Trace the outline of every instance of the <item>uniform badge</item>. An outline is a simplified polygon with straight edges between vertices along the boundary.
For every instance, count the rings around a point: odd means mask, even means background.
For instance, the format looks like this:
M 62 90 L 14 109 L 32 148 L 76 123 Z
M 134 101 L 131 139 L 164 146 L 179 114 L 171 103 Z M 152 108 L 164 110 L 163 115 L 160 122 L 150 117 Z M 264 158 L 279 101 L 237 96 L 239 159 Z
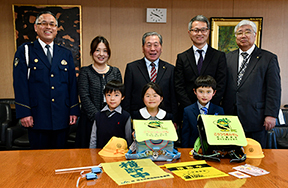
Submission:
M 34 61 L 36 64 L 39 60 L 38 59 L 34 59 Z
M 66 60 L 62 60 L 61 63 L 61 65 L 67 65 L 67 61 Z
M 15 58 L 14 63 L 15 68 L 17 66 L 19 62 L 19 58 Z

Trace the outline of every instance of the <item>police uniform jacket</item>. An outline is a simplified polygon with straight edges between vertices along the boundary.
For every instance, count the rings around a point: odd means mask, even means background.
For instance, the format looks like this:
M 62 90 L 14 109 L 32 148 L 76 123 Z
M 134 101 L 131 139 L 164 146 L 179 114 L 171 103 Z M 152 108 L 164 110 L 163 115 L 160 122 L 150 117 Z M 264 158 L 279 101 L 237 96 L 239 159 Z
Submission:
M 69 115 L 79 115 L 79 109 L 77 93 L 77 88 L 75 70 L 72 54 L 69 50 L 64 47 L 54 44 L 53 49 L 53 57 L 51 65 L 39 42 L 37 41 L 26 43 L 20 46 L 15 54 L 13 69 L 13 77 L 14 81 L 13 83 L 15 95 L 16 117 L 21 118 L 29 116 L 33 116 L 34 124 L 33 129 L 52 130 L 57 130 L 67 128 L 69 124 Z M 27 66 L 25 56 L 25 45 L 28 45 L 28 53 L 27 53 L 29 61 Z

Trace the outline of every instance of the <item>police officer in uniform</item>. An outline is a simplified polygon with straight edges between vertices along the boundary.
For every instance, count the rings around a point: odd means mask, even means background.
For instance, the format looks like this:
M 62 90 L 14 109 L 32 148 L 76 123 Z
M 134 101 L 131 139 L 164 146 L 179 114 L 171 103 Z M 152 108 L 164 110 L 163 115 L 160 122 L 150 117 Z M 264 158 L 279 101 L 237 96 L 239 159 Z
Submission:
M 69 50 L 61 46 L 57 45 L 53 42 L 57 34 L 58 22 L 54 14 L 49 11 L 38 13 L 34 26 L 34 28 L 38 36 L 36 41 L 23 44 L 18 48 L 14 59 L 13 72 L 16 113 L 17 118 L 20 118 L 22 125 L 28 129 L 29 141 L 32 149 L 48 149 L 65 148 L 66 140 L 69 126 L 76 123 L 79 112 L 79 103 L 77 95 L 77 88 L 75 70 L 72 54 Z

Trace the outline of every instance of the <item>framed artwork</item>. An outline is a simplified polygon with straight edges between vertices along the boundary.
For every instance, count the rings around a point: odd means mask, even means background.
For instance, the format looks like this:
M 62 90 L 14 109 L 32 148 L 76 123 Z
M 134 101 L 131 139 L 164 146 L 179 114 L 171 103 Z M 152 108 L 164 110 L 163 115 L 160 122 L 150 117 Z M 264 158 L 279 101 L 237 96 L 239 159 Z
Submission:
M 234 18 L 228 17 L 214 17 L 210 18 L 211 27 L 211 31 L 210 44 L 213 48 L 217 49 L 226 53 L 237 49 L 238 47 L 235 40 L 236 40 L 235 36 L 234 31 L 235 26 L 242 20 L 244 19 L 252 21 L 256 24 L 257 29 L 257 33 L 255 43 L 260 49 L 261 45 L 262 29 L 263 18 L 261 17 L 232 17 Z
M 15 41 L 15 50 L 22 44 L 26 42 L 33 41 L 37 40 L 37 34 L 34 29 L 34 23 L 36 19 L 37 14 L 42 11 L 49 11 L 53 13 L 58 20 L 58 33 L 54 41 L 55 43 L 66 47 L 72 52 L 74 60 L 75 65 L 76 73 L 77 74 L 81 65 L 82 44 L 81 40 L 82 38 L 81 9 L 81 5 L 20 5 L 12 4 L 13 14 L 14 31 Z

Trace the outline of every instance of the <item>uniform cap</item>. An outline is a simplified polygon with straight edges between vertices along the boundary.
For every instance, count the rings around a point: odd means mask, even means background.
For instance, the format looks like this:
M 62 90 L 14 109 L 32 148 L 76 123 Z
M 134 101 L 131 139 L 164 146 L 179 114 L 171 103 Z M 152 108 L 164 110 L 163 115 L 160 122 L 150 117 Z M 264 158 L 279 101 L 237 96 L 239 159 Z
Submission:
M 103 148 L 98 154 L 101 156 L 106 157 L 122 157 L 126 155 L 124 154 L 128 152 L 127 146 L 127 143 L 125 139 L 116 137 L 113 136 Z
M 262 153 L 262 148 L 260 144 L 260 143 L 255 140 L 250 138 L 246 138 L 247 142 L 247 146 L 244 146 L 244 153 L 245 153 L 247 158 L 263 158 L 264 156 L 263 151 Z

